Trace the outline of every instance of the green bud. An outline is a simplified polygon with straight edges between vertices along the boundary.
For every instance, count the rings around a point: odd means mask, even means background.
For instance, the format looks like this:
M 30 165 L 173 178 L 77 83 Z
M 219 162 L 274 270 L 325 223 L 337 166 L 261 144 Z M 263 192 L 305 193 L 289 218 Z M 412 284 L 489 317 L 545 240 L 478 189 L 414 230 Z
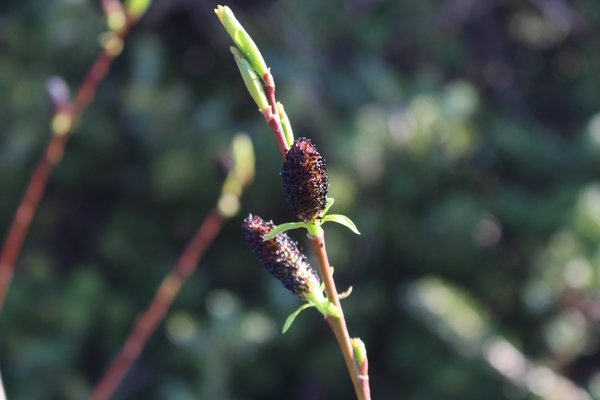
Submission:
M 150 0 L 126 0 L 125 5 L 128 15 L 129 15 L 136 20 L 142 17 L 149 7 L 153 1 Z
M 306 295 L 306 299 L 320 311 L 325 317 L 330 316 L 337 318 L 342 318 L 343 314 L 341 310 L 326 298 L 321 290 L 314 290 Z
M 227 175 L 222 187 L 222 193 L 218 203 L 218 209 L 220 214 L 225 217 L 231 217 L 239 211 L 239 200 L 244 188 L 250 184 L 254 178 L 255 168 L 255 158 L 252 143 L 248 135 L 240 133 L 235 135 L 231 147 L 231 153 L 233 157 L 233 166 Z
M 361 368 L 364 362 L 367 357 L 366 347 L 363 341 L 359 338 L 351 338 L 351 343 L 353 348 L 354 354 L 355 359 L 359 367 L 360 368 Z
M 122 10 L 122 9 L 111 11 L 111 12 L 107 14 L 107 26 L 111 32 L 120 32 L 126 25 L 126 17 Z
M 214 11 L 227 31 L 234 41 L 236 45 L 246 58 L 253 69 L 259 76 L 262 80 L 269 70 L 258 48 L 250 36 L 236 18 L 229 7 L 219 5 Z
M 247 89 L 253 99 L 258 106 L 260 111 L 262 112 L 269 106 L 264 89 L 257 75 L 239 50 L 235 47 L 231 46 L 230 49 L 233 55 Z

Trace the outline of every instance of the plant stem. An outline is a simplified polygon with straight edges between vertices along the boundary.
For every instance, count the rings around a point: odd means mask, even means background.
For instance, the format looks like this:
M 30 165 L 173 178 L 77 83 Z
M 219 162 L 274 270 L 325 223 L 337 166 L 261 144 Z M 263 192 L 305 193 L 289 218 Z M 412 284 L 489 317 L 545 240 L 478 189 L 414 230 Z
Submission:
M 226 219 L 215 209 L 206 217 L 180 257 L 178 262 L 160 284 L 149 307 L 142 313 L 125 343 L 122 349 L 95 388 L 89 399 L 96 400 L 109 399 L 122 381 L 133 364 L 137 359 L 151 336 L 165 317 L 174 299 L 189 276 L 196 270 L 200 260 L 221 230 Z
M 0 312 L 1 310 L 14 272 L 14 268 L 35 213 L 42 198 L 50 176 L 55 166 L 61 160 L 68 137 L 67 135 L 52 135 L 52 136 L 42 157 L 39 161 L 31 177 L 23 198 L 17 209 L 16 213 L 0 255 Z
M 2 380 L 1 373 L 0 375 L 0 400 L 6 400 L 6 396 Z
M 99 84 L 107 74 L 112 63 L 119 53 L 115 48 L 106 46 L 86 74 L 72 104 L 63 104 L 58 106 L 55 112 L 55 116 L 67 108 L 70 119 L 69 128 L 59 133 L 53 132 L 52 136 L 29 181 L 24 195 L 17 208 L 15 216 L 7 234 L 0 256 L 0 314 L 2 309 L 14 274 L 14 270 L 33 219 L 46 189 L 49 179 L 57 165 L 62 159 L 67 142 L 77 122 L 94 97 Z M 124 28 L 113 38 L 122 44 L 135 21 L 130 18 Z
M 265 117 L 275 136 L 284 159 L 289 147 L 284 132 L 278 110 L 276 97 L 275 96 L 275 83 L 270 70 L 263 78 L 265 91 L 271 110 L 270 115 L 265 114 Z
M 361 374 L 359 378 L 361 386 L 361 388 L 367 399 L 370 399 L 370 388 L 368 370 L 368 358 L 365 358 L 361 367 L 360 368 L 360 372 Z
M 346 366 L 352 380 L 356 395 L 358 400 L 370 400 L 370 392 L 368 378 L 363 377 L 354 357 L 353 350 L 344 316 L 337 318 L 329 315 L 325 318 L 332 330 L 338 342 L 343 355 Z M 324 233 L 321 231 L 318 236 L 307 235 L 310 241 L 318 261 L 319 267 L 324 284 L 328 299 L 341 310 L 342 310 L 337 291 L 331 270 L 326 249 Z

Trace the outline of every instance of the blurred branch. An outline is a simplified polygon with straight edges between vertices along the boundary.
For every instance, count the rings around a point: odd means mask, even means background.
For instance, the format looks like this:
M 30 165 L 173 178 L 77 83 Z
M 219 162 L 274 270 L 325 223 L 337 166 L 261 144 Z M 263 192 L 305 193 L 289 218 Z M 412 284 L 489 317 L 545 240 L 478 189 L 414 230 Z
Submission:
M 439 337 L 448 343 L 464 356 L 479 357 L 484 360 L 508 382 L 544 400 L 591 400 L 592 396 L 574 382 L 548 366 L 530 359 L 504 337 L 496 332 L 490 313 L 468 294 L 444 280 L 434 277 L 418 279 L 409 286 L 404 295 L 404 305 L 410 313 L 422 321 Z
M 48 85 L 48 90 L 55 107 L 51 125 L 52 135 L 41 158 L 38 162 L 29 181 L 24 195 L 18 207 L 13 221 L 8 231 L 0 256 L 0 311 L 1 313 L 14 272 L 15 267 L 31 224 L 47 186 L 49 179 L 58 163 L 62 160 L 66 145 L 77 123 L 88 106 L 94 98 L 98 86 L 108 73 L 110 66 L 123 49 L 124 40 L 140 15 L 131 16 L 125 15 L 123 24 L 119 26 L 109 23 L 110 32 L 104 36 L 103 49 L 86 74 L 73 102 L 68 99 L 68 90 L 61 78 L 53 78 Z
M 6 400 L 6 396 L 2 380 L 1 373 L 0 374 L 0 400 Z
M 149 307 L 142 313 L 126 341 L 122 349 L 95 388 L 90 398 L 94 400 L 109 399 L 120 384 L 141 353 L 150 338 L 167 314 L 172 303 L 189 276 L 195 272 L 201 259 L 220 232 L 225 221 L 236 214 L 239 209 L 239 200 L 244 190 L 254 180 L 254 155 L 250 139 L 244 135 L 239 135 L 234 138 L 232 149 L 234 161 L 233 169 L 229 173 L 223 185 L 222 193 L 215 207 L 202 223 L 193 237 L 184 250 L 177 263 L 163 280 L 157 289 Z

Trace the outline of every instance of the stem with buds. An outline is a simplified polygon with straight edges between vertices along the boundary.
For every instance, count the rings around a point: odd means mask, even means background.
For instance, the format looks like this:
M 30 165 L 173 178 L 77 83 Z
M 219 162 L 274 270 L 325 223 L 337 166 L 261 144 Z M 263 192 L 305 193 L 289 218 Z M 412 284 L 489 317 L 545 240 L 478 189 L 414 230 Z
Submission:
M 278 103 L 275 94 L 275 85 L 273 77 L 254 41 L 235 17 L 232 11 L 227 6 L 218 6 L 215 12 L 237 47 L 231 49 L 247 89 L 276 137 L 285 162 L 289 159 L 288 150 L 294 146 L 292 130 L 282 105 Z M 290 229 L 305 228 L 310 232 L 308 236 L 317 258 L 328 302 L 332 303 L 332 308 L 340 311 L 341 307 L 326 249 L 324 233 L 320 226 L 322 222 L 333 221 L 348 227 L 356 233 L 360 233 L 348 217 L 340 215 L 324 215 L 334 200 L 328 199 L 328 207 L 315 211 L 300 218 L 304 221 L 284 224 L 272 230 L 263 240 L 272 240 L 277 235 Z M 368 376 L 368 365 L 364 343 L 358 339 L 350 339 L 343 312 L 339 312 L 335 315 L 324 311 L 325 318 L 334 333 L 340 347 L 358 399 L 363 400 L 370 400 L 370 392 Z M 327 191 L 328 183 L 323 166 L 317 183 L 313 182 L 303 187 L 310 191 L 319 186 L 323 189 L 319 195 L 323 207 Z M 300 156 L 314 150 L 310 141 L 304 140 L 304 149 L 299 150 Z M 310 302 L 291 315 L 284 327 L 284 332 L 299 312 L 311 305 Z M 305 171 L 314 172 L 316 165 L 306 167 Z M 315 160 L 316 154 L 312 153 L 308 156 Z M 353 341 L 361 344 L 357 347 L 353 346 Z M 257 76 L 261 77 L 263 84 L 258 81 Z M 297 182 L 293 176 L 290 181 Z M 302 200 L 300 207 L 304 207 Z
M 200 225 L 197 231 L 182 253 L 177 263 L 162 281 L 157 290 L 148 308 L 142 313 L 121 350 L 89 397 L 93 400 L 104 400 L 110 398 L 123 380 L 133 364 L 138 358 L 152 335 L 166 316 L 173 301 L 187 280 L 196 270 L 203 256 L 220 232 L 225 222 L 238 213 L 240 196 L 254 179 L 254 155 L 250 139 L 244 135 L 237 135 L 234 139 L 232 150 L 234 164 L 223 185 L 222 193 L 215 207 Z
M 370 392 L 367 375 L 366 386 L 363 379 L 361 383 L 362 374 L 357 363 L 346 324 L 344 314 L 338 318 L 331 316 L 326 316 L 325 319 L 334 333 L 342 352 L 347 369 L 352 381 L 356 395 L 359 400 L 370 400 Z M 321 276 L 324 282 L 328 300 L 330 301 L 341 310 L 342 309 L 326 250 L 324 233 L 322 230 L 318 236 L 307 235 L 312 246 L 319 265 Z
M 117 2 L 105 0 L 102 4 L 107 12 L 107 24 L 110 30 L 102 51 L 86 74 L 84 79 L 73 101 L 69 100 L 68 95 L 54 96 L 52 87 L 48 88 L 55 104 L 55 110 L 51 125 L 52 135 L 41 158 L 38 162 L 28 183 L 23 197 L 17 208 L 16 214 L 7 234 L 0 256 L 0 312 L 1 312 L 14 274 L 14 270 L 32 222 L 48 184 L 49 179 L 55 168 L 61 161 L 68 141 L 77 123 L 86 109 L 93 99 L 100 83 L 104 79 L 116 57 L 121 53 L 126 36 L 149 5 L 150 1 L 143 1 L 144 8 L 140 8 L 140 0 L 128 2 L 138 7 L 134 12 L 129 12 L 128 8 L 119 7 Z M 119 19 L 123 23 L 114 23 Z

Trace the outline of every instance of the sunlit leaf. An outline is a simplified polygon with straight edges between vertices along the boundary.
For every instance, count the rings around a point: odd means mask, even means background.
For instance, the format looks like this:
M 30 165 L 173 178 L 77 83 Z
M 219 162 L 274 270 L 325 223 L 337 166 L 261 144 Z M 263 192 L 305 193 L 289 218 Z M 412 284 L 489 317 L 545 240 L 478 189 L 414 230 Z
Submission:
M 266 235 L 265 236 L 263 240 L 269 240 L 273 238 L 277 235 L 285 232 L 290 230 L 302 228 L 307 228 L 307 225 L 303 222 L 292 222 L 290 223 L 285 223 L 277 226 Z
M 328 215 L 323 218 L 321 222 L 329 222 L 327 221 L 335 222 L 339 224 L 343 225 L 350 229 L 353 232 L 358 235 L 360 235 L 360 233 L 354 223 L 347 217 L 343 215 L 339 214 L 331 214 L 333 215 Z
M 307 304 L 304 304 L 296 310 L 296 311 L 289 315 L 284 324 L 282 331 L 282 333 L 286 333 L 288 329 L 289 329 L 296 318 L 302 311 L 310 307 L 313 307 L 313 305 L 309 303 L 305 303 Z

